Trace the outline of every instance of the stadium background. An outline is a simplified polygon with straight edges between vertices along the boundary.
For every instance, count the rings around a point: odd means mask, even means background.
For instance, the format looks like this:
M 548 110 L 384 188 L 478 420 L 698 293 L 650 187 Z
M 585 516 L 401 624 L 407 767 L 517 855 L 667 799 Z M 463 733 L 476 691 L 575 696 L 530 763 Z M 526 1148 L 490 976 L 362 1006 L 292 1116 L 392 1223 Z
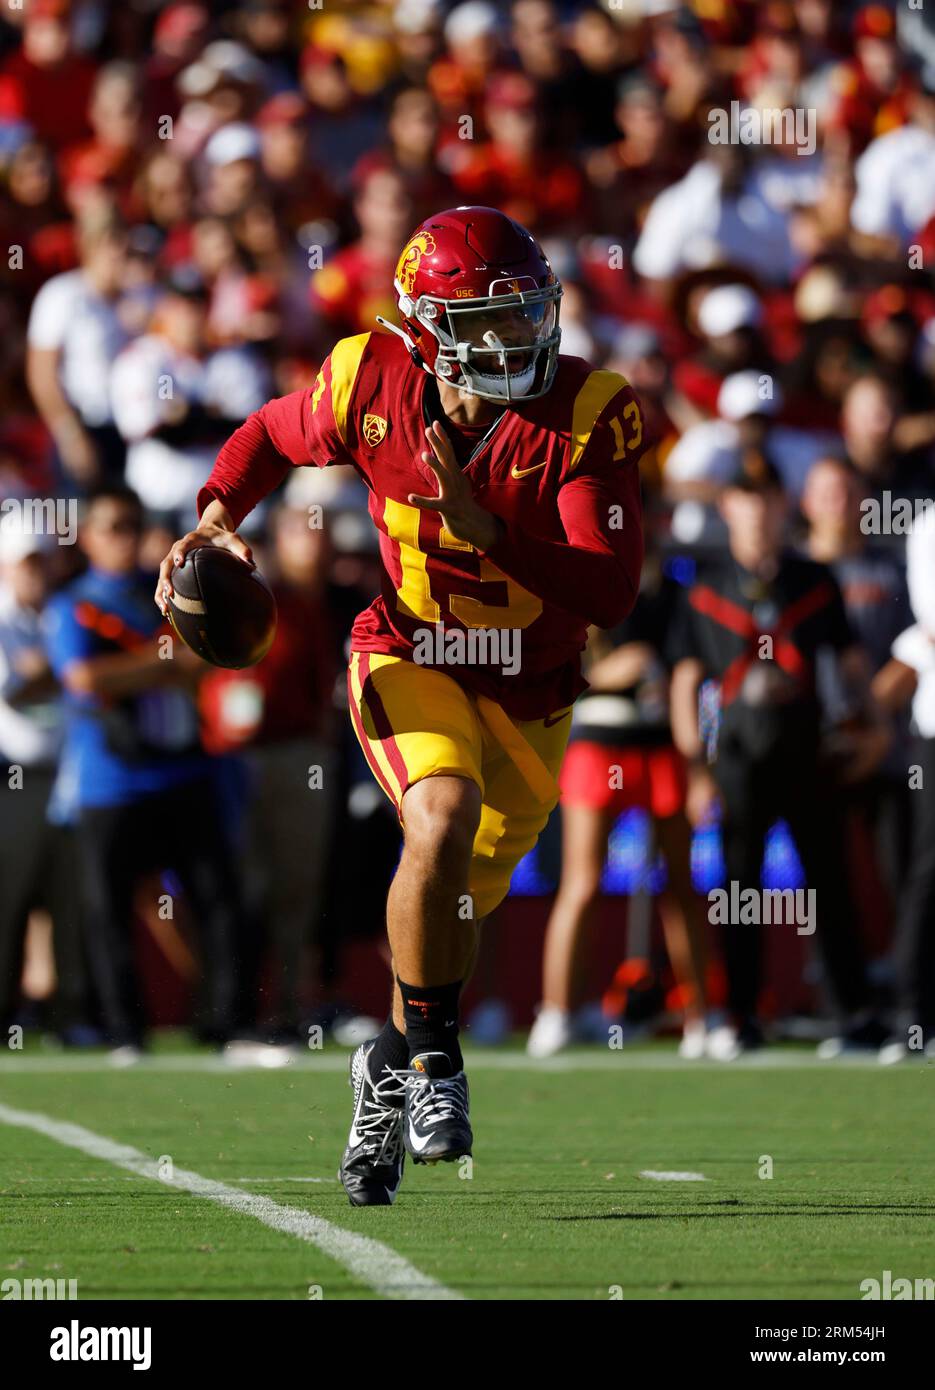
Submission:
M 675 477 L 718 481 L 717 463 L 691 428 L 728 411 L 718 388 L 736 368 L 774 371 L 783 391 L 774 423 L 798 432 L 787 485 L 799 497 L 802 461 L 875 432 L 885 461 L 866 487 L 913 474 L 905 495 L 919 496 L 934 466 L 930 392 L 935 364 L 935 299 L 930 272 L 907 268 L 907 246 L 921 247 L 923 268 L 935 253 L 935 141 L 928 127 L 928 186 L 893 196 L 882 137 L 912 128 L 935 72 L 932 20 L 901 6 L 822 3 L 547 3 L 375 3 L 114 4 L 29 0 L 0 20 L 0 222 L 11 253 L 0 275 L 3 346 L 0 499 L 79 496 L 97 477 L 126 475 L 148 506 L 144 554 L 149 565 L 190 522 L 191 479 L 224 434 L 176 435 L 155 461 L 127 403 L 149 360 L 138 346 L 171 333 L 186 303 L 204 305 L 193 356 L 218 368 L 214 397 L 201 377 L 191 396 L 215 422 L 235 421 L 267 396 L 310 383 L 335 337 L 372 328 L 376 312 L 392 315 L 392 270 L 407 231 L 429 211 L 469 200 L 503 207 L 540 237 L 564 283 L 564 349 L 625 372 L 643 399 L 654 445 L 643 464 L 646 499 L 671 572 L 685 583 L 698 553 L 724 545 L 711 507 L 702 516 L 679 493 Z M 364 502 L 353 480 L 315 475 L 298 479 L 250 524 L 265 569 L 274 511 L 324 508 L 323 655 L 310 682 L 301 652 L 280 654 L 276 679 L 308 682 L 307 700 L 344 769 L 325 908 L 307 920 L 318 963 L 302 1002 L 312 1016 L 379 1008 L 387 977 L 373 942 L 383 923 L 379 892 L 367 892 L 362 866 L 392 867 L 394 829 L 344 738 L 337 670 L 348 616 L 376 592 Z M 558 871 L 555 826 L 519 869 L 499 920 L 490 985 L 526 1024 L 537 993 L 537 945 Z M 624 953 L 625 896 L 659 885 L 642 815 L 628 812 L 612 836 L 593 986 L 598 989 Z M 707 144 L 706 112 L 735 100 L 754 106 L 805 106 L 818 112 L 817 154 Z M 270 733 L 225 714 L 239 699 L 211 676 L 199 691 L 206 733 L 232 806 L 232 833 L 245 833 L 251 748 Z M 151 1012 L 157 1020 L 180 1022 L 198 970 L 183 937 L 159 939 L 139 924 Z M 116 268 L 111 318 L 77 300 L 56 333 L 34 308 L 42 288 L 101 254 Z M 85 437 L 55 437 L 26 364 L 30 346 L 86 360 L 68 379 Z M 56 1020 L 47 927 L 33 913 L 18 1018 Z M 800 944 L 785 941 L 771 977 L 780 1008 L 813 1005 Z M 780 825 L 772 835 L 763 882 L 783 888 L 803 882 L 792 844 Z M 703 892 L 722 878 L 716 828 L 695 837 L 694 879 Z M 721 303 L 729 322 L 703 329 L 698 312 L 706 291 L 723 284 L 753 292 Z M 882 957 L 890 943 L 893 904 L 878 904 L 862 927 Z M 81 561 L 73 547 L 47 551 L 52 585 L 64 583 Z M 702 165 L 725 158 L 716 178 L 700 188 Z M 21 750 L 7 739 L 2 757 L 15 765 Z M 680 474 L 666 466 L 681 443 Z

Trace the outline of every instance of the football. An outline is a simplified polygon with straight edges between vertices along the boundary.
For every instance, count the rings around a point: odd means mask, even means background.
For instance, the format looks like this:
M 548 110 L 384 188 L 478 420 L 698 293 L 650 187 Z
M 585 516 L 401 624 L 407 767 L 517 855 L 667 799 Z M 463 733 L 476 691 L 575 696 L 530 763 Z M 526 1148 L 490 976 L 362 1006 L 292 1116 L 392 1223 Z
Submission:
M 257 664 L 268 652 L 275 636 L 277 616 L 276 603 L 270 587 L 260 573 L 229 551 L 212 546 L 202 546 L 190 552 L 173 572 L 173 593 L 168 605 L 170 621 L 175 631 L 190 648 L 205 661 L 225 669 L 242 669 Z

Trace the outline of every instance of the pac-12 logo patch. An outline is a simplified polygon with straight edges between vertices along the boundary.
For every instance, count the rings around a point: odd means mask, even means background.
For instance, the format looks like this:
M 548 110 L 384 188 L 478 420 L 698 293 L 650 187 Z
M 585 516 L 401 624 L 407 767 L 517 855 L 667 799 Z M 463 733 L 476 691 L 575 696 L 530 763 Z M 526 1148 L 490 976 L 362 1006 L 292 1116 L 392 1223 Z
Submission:
M 377 414 L 367 413 L 364 417 L 362 427 L 363 438 L 369 447 L 374 448 L 380 444 L 385 436 L 387 429 L 387 420 Z
M 403 251 L 397 267 L 397 278 L 406 294 L 411 295 L 419 265 L 423 256 L 432 254 L 436 249 L 435 239 L 430 232 L 419 232 L 410 242 Z

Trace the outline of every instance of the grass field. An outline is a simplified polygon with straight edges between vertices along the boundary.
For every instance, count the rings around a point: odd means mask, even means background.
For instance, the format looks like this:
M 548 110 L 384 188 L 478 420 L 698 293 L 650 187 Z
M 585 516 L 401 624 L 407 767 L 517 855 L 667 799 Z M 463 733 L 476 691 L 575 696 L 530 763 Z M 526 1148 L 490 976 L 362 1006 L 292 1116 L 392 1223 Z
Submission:
M 340 1299 L 455 1296 L 473 1299 L 860 1299 L 860 1281 L 871 1276 L 935 1276 L 935 1146 L 931 1143 L 935 1065 L 880 1069 L 873 1062 L 820 1064 L 807 1051 L 777 1050 L 732 1066 L 681 1063 L 664 1044 L 625 1052 L 575 1051 L 549 1064 L 529 1064 L 519 1050 L 475 1051 L 468 1059 L 476 1140 L 473 1169 L 409 1167 L 395 1208 L 351 1209 L 334 1175 L 350 1117 L 345 1053 L 327 1049 L 284 1071 L 233 1071 L 206 1052 L 160 1051 L 133 1071 L 113 1071 L 98 1057 L 45 1054 L 35 1044 L 0 1060 L 0 1278 L 77 1278 L 79 1298 Z M 648 1173 L 681 1173 L 682 1180 L 651 1178 Z

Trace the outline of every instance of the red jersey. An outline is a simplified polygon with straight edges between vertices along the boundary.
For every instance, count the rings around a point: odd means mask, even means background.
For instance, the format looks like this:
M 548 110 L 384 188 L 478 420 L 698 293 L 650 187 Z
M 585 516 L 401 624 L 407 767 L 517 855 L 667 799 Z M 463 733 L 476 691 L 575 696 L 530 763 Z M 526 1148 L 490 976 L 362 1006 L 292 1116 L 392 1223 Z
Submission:
M 580 358 L 560 357 L 554 383 L 546 396 L 506 407 L 476 445 L 464 466 L 479 504 L 503 521 L 500 538 L 486 554 L 448 533 L 438 513 L 421 511 L 409 502 L 409 495 L 437 495 L 435 476 L 421 459 L 426 424 L 442 416 L 434 378 L 423 370 L 396 336 L 368 333 L 340 340 L 322 367 L 314 387 L 274 400 L 250 417 L 225 445 L 199 498 L 199 511 L 217 497 L 237 523 L 282 480 L 290 465 L 352 464 L 369 489 L 369 511 L 379 535 L 383 574 L 381 595 L 357 618 L 352 635 L 352 650 L 393 654 L 437 665 L 466 688 L 494 699 L 515 719 L 539 719 L 570 705 L 586 685 L 579 671 L 588 625 L 613 626 L 629 612 L 638 591 L 642 546 L 638 461 L 645 447 L 640 405 L 624 377 L 592 368 Z M 494 629 L 519 631 L 520 663 L 453 665 L 424 659 L 425 633 Z

